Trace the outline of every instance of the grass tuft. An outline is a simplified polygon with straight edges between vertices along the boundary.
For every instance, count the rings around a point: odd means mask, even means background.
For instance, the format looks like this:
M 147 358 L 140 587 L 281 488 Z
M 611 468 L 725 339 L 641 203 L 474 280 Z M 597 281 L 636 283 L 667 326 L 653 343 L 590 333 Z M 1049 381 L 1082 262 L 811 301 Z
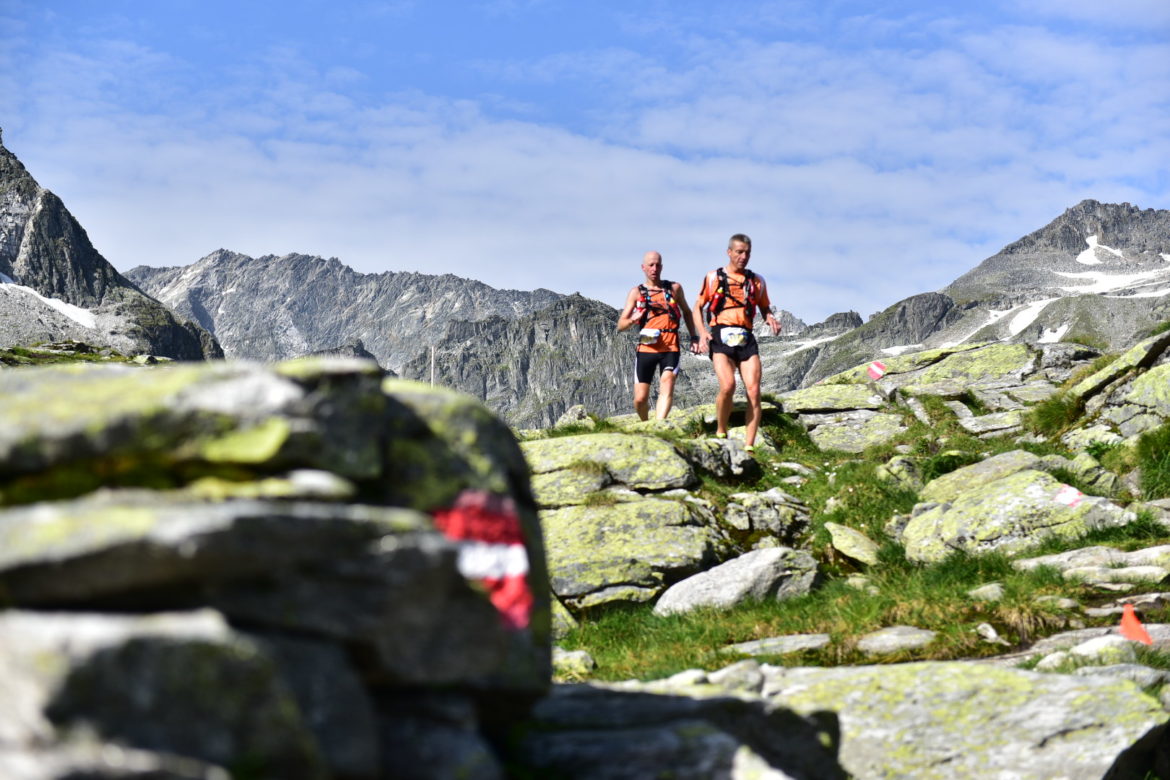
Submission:
M 1057 436 L 1069 430 L 1080 418 L 1084 411 L 1083 401 L 1063 393 L 1058 393 L 1032 407 L 1025 417 L 1025 424 L 1032 432 L 1051 437 Z
M 1139 438 L 1136 449 L 1136 457 L 1141 476 L 1141 488 L 1146 499 L 1153 499 L 1170 497 L 1170 424 L 1166 424 L 1158 428 L 1147 432 Z

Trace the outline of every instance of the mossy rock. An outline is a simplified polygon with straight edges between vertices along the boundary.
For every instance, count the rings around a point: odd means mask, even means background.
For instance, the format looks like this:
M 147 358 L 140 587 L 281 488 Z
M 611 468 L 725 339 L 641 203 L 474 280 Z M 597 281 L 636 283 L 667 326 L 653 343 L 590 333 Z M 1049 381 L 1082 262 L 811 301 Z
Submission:
M 1099 528 L 1123 526 L 1134 520 L 1136 516 L 1103 498 L 1083 495 L 1044 472 L 1028 469 L 962 491 L 946 503 L 917 505 L 900 537 L 908 559 L 923 562 L 939 562 L 958 549 L 974 554 L 995 550 L 1010 554 L 1029 548 L 1050 535 L 1072 540 Z
M 660 490 L 689 487 L 697 482 L 693 469 L 671 444 L 658 438 L 617 433 L 600 433 L 524 442 L 521 446 L 533 473 L 538 475 L 576 467 L 587 463 L 602 467 L 613 481 L 637 490 Z
M 580 610 L 617 602 L 647 602 L 659 595 L 669 584 L 718 563 L 728 552 L 728 544 L 702 511 L 682 501 L 650 498 L 606 507 L 578 506 L 546 511 L 541 514 L 549 556 L 550 583 L 557 596 L 571 609 Z

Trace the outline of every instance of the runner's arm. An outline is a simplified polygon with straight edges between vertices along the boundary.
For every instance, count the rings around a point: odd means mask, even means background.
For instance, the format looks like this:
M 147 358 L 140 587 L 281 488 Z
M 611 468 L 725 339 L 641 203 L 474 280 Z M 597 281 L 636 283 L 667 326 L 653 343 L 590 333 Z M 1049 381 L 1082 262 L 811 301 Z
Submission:
M 639 322 L 633 316 L 634 311 L 640 298 L 637 286 L 630 290 L 624 307 L 618 318 L 617 327 L 618 332 L 624 331 Z
M 779 335 L 781 328 L 779 321 L 775 318 L 767 291 L 766 283 L 762 277 L 757 277 L 761 287 L 761 294 L 760 309 L 763 313 L 765 322 L 770 329 L 773 336 Z
M 698 349 L 697 354 L 705 354 L 708 352 L 711 335 L 704 322 L 702 309 L 708 299 L 708 294 L 706 282 L 706 277 L 704 281 L 691 313 L 692 322 L 687 324 L 696 326 L 699 336 Z
M 691 309 L 685 306 L 686 297 L 681 284 L 676 282 L 672 291 L 672 295 L 676 301 L 681 301 L 680 310 L 687 329 L 690 336 L 690 348 L 693 353 L 700 354 L 700 335 L 695 323 L 695 317 Z

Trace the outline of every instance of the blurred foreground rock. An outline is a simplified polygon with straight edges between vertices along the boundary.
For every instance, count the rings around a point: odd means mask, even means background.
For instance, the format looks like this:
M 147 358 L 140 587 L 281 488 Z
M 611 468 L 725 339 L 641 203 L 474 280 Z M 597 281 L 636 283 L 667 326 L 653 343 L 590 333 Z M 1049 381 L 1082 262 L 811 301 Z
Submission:
M 375 363 L 315 358 L 270 366 L 243 364 L 27 369 L 0 374 L 0 600 L 0 777 L 12 778 L 91 777 L 503 777 L 504 769 L 491 740 L 517 722 L 550 687 L 549 602 L 541 534 L 524 461 L 509 430 L 478 403 L 460 395 L 384 378 Z

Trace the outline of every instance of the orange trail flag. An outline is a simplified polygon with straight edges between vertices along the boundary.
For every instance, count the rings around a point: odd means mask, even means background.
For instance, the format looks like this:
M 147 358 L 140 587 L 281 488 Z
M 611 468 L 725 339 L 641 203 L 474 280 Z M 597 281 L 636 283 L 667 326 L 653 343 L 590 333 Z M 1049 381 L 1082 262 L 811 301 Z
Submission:
M 1128 603 L 1123 605 L 1123 613 L 1120 626 L 1120 633 L 1123 637 L 1149 645 L 1154 644 L 1152 639 L 1136 615 L 1133 605 Z

